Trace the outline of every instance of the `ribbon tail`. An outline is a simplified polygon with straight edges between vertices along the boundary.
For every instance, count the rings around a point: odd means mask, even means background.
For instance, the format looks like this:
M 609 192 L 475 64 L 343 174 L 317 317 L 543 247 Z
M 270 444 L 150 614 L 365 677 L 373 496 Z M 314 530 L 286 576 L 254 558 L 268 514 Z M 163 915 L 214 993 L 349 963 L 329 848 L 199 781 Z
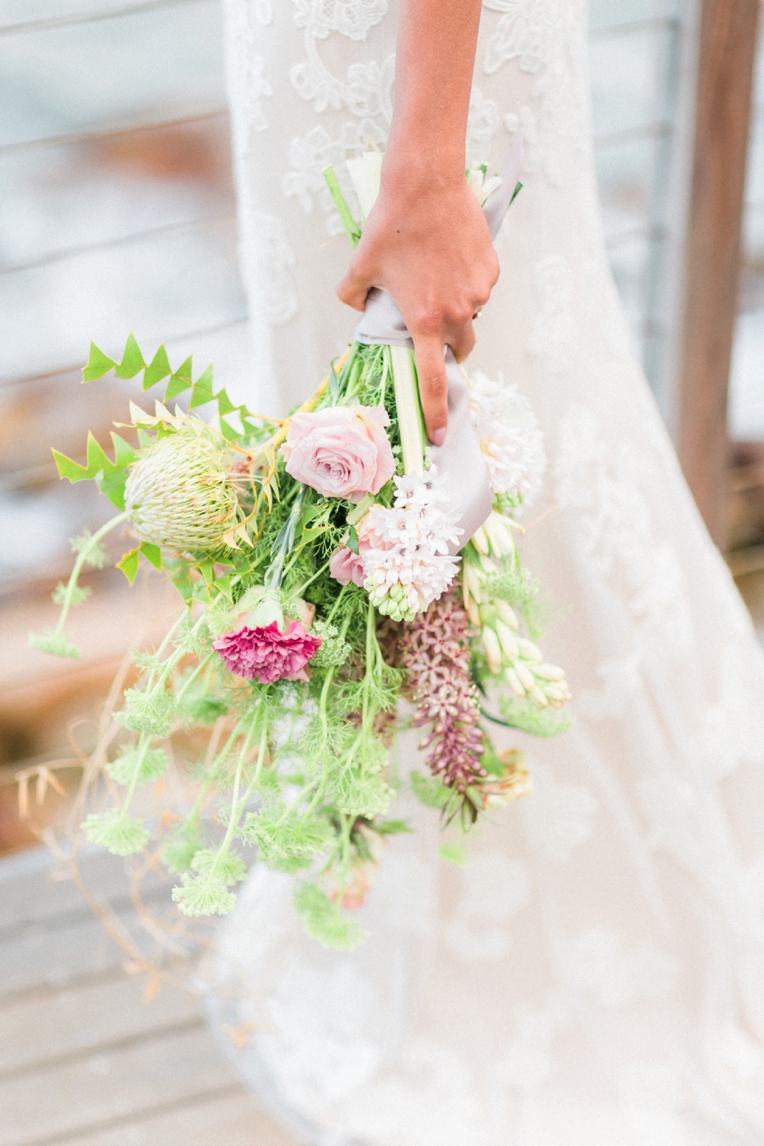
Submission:
M 464 531 L 456 545 L 452 547 L 453 554 L 461 549 L 491 514 L 492 498 L 486 463 L 471 421 L 469 392 L 459 367 L 450 348 L 446 352 L 446 370 L 448 381 L 448 431 L 444 445 L 431 448 L 431 455 L 440 475 L 444 476 L 449 505 L 453 506 L 459 514 L 459 527 Z

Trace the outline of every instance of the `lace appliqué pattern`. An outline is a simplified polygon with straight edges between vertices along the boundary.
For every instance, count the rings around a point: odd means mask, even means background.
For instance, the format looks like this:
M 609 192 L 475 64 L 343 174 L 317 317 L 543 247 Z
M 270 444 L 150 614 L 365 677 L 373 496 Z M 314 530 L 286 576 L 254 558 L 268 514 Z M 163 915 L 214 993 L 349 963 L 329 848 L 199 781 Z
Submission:
M 283 222 L 278 217 L 262 213 L 251 212 L 244 218 L 241 233 L 241 262 L 246 276 L 251 299 L 255 300 L 265 321 L 271 325 L 280 325 L 289 321 L 299 310 L 297 291 L 291 274 L 296 260 L 288 240 Z
M 467 865 L 460 873 L 462 889 L 455 911 L 443 928 L 443 938 L 446 948 L 454 958 L 467 963 L 496 960 L 506 953 L 511 944 L 510 920 L 529 902 L 531 889 L 531 875 L 526 866 L 495 849 L 471 856 Z
M 254 51 L 256 40 L 254 22 L 265 25 L 272 19 L 270 0 L 247 0 L 247 3 L 226 3 L 227 35 L 229 42 L 228 59 L 228 82 L 230 93 L 236 93 L 236 98 L 231 98 L 234 141 L 234 151 L 237 156 L 247 155 L 251 151 L 254 135 L 268 129 L 269 123 L 262 104 L 263 97 L 272 97 L 273 90 L 265 75 L 265 65 L 263 57 Z
M 561 143 L 577 115 L 577 109 L 562 97 L 561 79 L 569 65 L 569 43 L 566 5 L 556 0 L 484 0 L 484 8 L 501 13 L 498 24 L 486 44 L 482 65 L 485 75 L 493 75 L 508 62 L 516 62 L 522 71 L 534 77 L 530 92 L 530 100 L 516 112 L 506 113 L 504 126 L 511 132 L 521 129 L 526 147 L 526 171 L 542 171 L 551 186 L 562 186 Z
M 344 83 L 329 71 L 321 56 L 317 45 L 333 31 L 356 41 L 365 39 L 371 27 L 379 23 L 387 13 L 387 0 L 295 0 L 296 8 L 294 20 L 298 27 L 305 27 L 305 47 L 307 59 L 290 68 L 290 79 L 295 89 L 302 98 L 313 102 L 316 111 L 320 112 L 329 108 L 340 109 L 353 101 L 354 67 L 363 69 L 363 65 L 352 65 L 348 74 L 348 82 Z
M 598 809 L 597 801 L 587 788 L 557 780 L 550 765 L 530 760 L 529 764 L 534 780 L 533 800 L 526 802 L 522 810 L 523 818 L 531 845 L 535 851 L 546 859 L 561 862 L 569 860 L 574 849 L 588 840 L 592 833 L 592 818 Z
M 642 477 L 639 461 L 629 447 L 613 452 L 600 433 L 594 413 L 579 405 L 561 420 L 554 468 L 556 500 L 561 507 L 575 510 L 580 531 L 580 542 L 589 557 L 589 567 L 624 601 L 636 624 L 637 656 L 642 649 L 654 660 L 658 649 L 667 663 L 674 661 L 687 648 L 691 633 L 691 623 L 682 584 L 681 566 L 672 544 L 654 538 L 649 504 L 641 491 Z

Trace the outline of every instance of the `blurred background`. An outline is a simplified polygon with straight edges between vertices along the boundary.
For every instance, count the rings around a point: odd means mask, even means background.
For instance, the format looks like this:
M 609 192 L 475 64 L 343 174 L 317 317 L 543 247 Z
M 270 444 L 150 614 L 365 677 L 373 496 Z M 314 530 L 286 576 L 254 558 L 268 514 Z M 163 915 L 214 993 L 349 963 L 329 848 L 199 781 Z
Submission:
M 71 536 L 106 519 L 109 511 L 91 485 L 59 484 L 49 447 L 81 457 L 88 427 L 103 441 L 123 412 L 131 384 L 80 387 L 79 372 L 90 337 L 112 355 L 122 350 L 127 315 L 148 354 L 165 338 L 173 365 L 194 351 L 198 368 L 214 359 L 218 379 L 241 402 L 251 393 L 247 315 L 238 269 L 219 0 L 0 0 L 0 857 L 0 939 L 0 1103 L 0 1146 L 110 1146 L 281 1143 L 287 1140 L 256 1112 L 212 1047 L 195 1003 L 164 988 L 153 1008 L 138 1006 L 122 952 L 104 935 L 72 885 L 54 887 L 40 840 L 63 813 L 78 769 L 59 768 L 56 782 L 33 787 L 28 818 L 18 816 L 16 774 L 49 759 L 68 760 L 93 741 L 93 718 L 130 641 L 160 619 L 170 599 L 148 578 L 131 591 L 115 570 L 91 573 L 94 599 L 73 617 L 71 632 L 85 653 L 80 661 L 58 662 L 28 647 L 27 634 L 52 622 L 51 589 L 69 573 Z M 712 43 L 701 32 L 701 0 L 592 0 L 590 46 L 597 169 L 610 261 L 637 349 L 704 516 L 764 634 L 764 47 L 751 0 L 706 0 L 707 10 L 747 9 L 749 22 L 729 41 L 728 78 L 711 72 Z M 702 256 L 710 250 L 731 269 L 716 300 L 702 297 Z M 716 351 L 690 362 L 685 344 L 687 328 L 705 330 L 710 306 Z M 721 127 L 708 113 L 725 82 L 736 90 Z M 90 859 L 99 891 L 118 887 L 118 869 Z M 722 189 L 713 203 L 702 198 L 709 181 Z M 711 172 L 698 170 L 700 155 L 711 155 Z M 713 137 L 725 131 L 720 153 Z

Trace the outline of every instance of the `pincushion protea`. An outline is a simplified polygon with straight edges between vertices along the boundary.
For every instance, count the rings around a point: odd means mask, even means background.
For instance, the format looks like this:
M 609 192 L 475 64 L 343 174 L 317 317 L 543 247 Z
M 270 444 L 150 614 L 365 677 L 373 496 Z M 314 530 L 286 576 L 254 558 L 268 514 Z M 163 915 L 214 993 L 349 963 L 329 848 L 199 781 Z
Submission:
M 145 449 L 128 477 L 125 489 L 125 508 L 132 526 L 143 540 L 180 552 L 205 553 L 224 548 L 227 534 L 235 529 L 242 516 L 230 453 L 225 443 L 205 427 L 184 426 L 165 437 L 160 438 Z

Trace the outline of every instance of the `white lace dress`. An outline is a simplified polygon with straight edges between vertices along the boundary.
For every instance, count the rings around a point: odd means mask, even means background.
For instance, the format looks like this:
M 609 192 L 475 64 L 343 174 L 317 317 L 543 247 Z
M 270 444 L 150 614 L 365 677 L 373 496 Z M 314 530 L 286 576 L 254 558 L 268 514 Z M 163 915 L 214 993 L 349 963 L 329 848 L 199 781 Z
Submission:
M 544 492 L 529 513 L 524 552 L 552 607 L 544 648 L 549 659 L 566 666 L 575 698 L 575 726 L 557 741 L 509 736 L 528 753 L 536 794 L 496 815 L 468 842 L 469 861 L 460 867 L 441 862 L 433 813 L 413 810 L 420 832 L 392 842 L 363 917 L 372 937 L 355 955 L 330 953 L 305 938 L 291 912 L 288 880 L 255 869 L 225 933 L 232 998 L 218 1016 L 251 1034 L 236 1060 L 253 1087 L 308 1142 L 386 1146 L 723 1146 L 764 1143 L 764 668 L 750 623 L 722 561 L 705 534 L 634 355 L 606 262 L 593 173 L 584 0 L 485 0 L 469 125 L 469 158 L 499 164 L 518 129 L 526 141 L 525 186 L 497 241 L 504 272 L 478 327 L 474 365 L 519 384 L 543 423 L 550 460 Z M 350 253 L 320 173 L 373 142 L 383 146 L 391 117 L 396 0 L 227 0 L 227 24 L 243 257 L 257 342 L 258 400 L 265 411 L 302 400 L 352 333 L 355 317 L 333 295 Z M 397 751 L 404 767 L 415 751 L 404 738 Z

